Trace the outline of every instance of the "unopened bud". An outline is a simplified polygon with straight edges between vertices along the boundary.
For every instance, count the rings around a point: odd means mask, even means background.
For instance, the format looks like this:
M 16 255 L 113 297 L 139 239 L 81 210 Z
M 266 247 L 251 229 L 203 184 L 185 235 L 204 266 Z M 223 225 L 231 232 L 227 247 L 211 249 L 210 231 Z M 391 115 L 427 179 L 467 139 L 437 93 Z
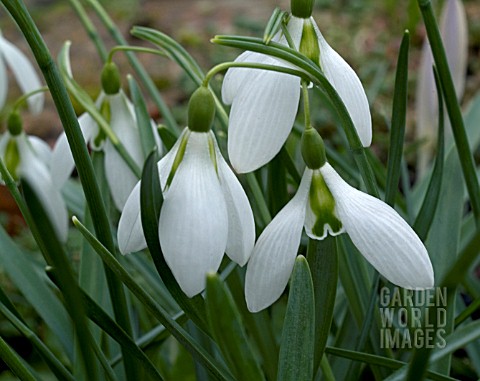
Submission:
M 108 95 L 112 95 L 116 94 L 120 91 L 121 83 L 120 73 L 116 64 L 112 62 L 108 62 L 103 68 L 101 74 L 101 82 L 103 91 Z
M 308 128 L 303 132 L 301 140 L 301 150 L 302 156 L 308 168 L 313 169 L 318 169 L 322 167 L 326 161 L 326 157 L 325 148 L 323 140 L 318 132 L 313 128 Z
M 215 103 L 213 95 L 207 87 L 201 85 L 193 94 L 190 99 L 188 109 L 188 126 L 190 130 L 197 132 L 208 132 L 210 129 L 214 119 L 215 113 Z

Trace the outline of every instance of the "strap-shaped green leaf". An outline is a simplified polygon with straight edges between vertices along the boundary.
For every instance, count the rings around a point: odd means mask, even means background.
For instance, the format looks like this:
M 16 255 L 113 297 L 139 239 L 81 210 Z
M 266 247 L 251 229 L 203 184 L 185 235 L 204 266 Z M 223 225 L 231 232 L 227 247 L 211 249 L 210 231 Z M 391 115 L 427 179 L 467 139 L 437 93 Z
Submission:
M 336 239 L 330 236 L 321 241 L 309 239 L 307 258 L 311 268 L 315 299 L 315 342 L 314 365 L 314 370 L 316 370 L 320 364 L 327 342 L 333 317 L 338 277 L 338 259 L 336 249 Z
M 206 296 L 207 318 L 213 337 L 220 348 L 222 354 L 237 380 L 264 380 L 263 374 L 254 352 L 253 352 L 246 334 L 240 314 L 231 294 L 227 287 L 217 274 L 207 274 L 206 291 Z
M 296 260 L 291 280 L 289 297 L 282 334 L 279 358 L 278 381 L 307 381 L 313 379 L 314 350 L 315 334 L 315 308 L 313 284 L 307 260 L 303 256 L 299 256 Z

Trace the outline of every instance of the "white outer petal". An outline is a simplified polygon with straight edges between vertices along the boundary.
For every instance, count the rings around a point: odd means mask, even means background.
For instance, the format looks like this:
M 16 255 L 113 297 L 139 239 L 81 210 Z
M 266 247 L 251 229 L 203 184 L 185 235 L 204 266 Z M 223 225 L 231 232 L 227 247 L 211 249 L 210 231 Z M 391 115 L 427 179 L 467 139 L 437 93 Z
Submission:
M 142 182 L 138 181 L 127 200 L 123 209 L 118 226 L 117 238 L 120 251 L 123 254 L 140 251 L 146 248 L 147 246 L 143 231 L 141 219 L 140 191 L 141 183 Z
M 128 101 L 122 91 L 118 94 L 106 97 L 110 103 L 111 117 L 110 124 L 111 128 L 132 158 L 135 163 L 141 168 L 143 163 L 143 156 L 138 129 L 136 125 L 135 116 L 131 114 L 131 110 L 128 104 Z M 133 172 L 128 165 L 109 140 L 107 140 L 104 145 L 106 178 L 112 195 L 112 198 L 117 209 L 121 211 L 126 203 L 127 199 L 138 180 L 137 176 Z
M 191 297 L 201 292 L 205 286 L 205 277 L 208 272 L 217 270 L 220 265 L 227 244 L 228 226 L 227 211 L 219 181 L 209 154 L 208 141 L 209 133 L 199 133 L 191 132 L 183 159 L 170 186 L 164 194 L 164 200 L 161 212 L 159 226 L 159 234 L 161 246 L 165 259 L 180 286 L 187 296 Z
M 292 271 L 300 242 L 304 223 L 308 194 L 311 181 L 312 171 L 307 169 L 304 174 L 299 188 L 295 196 L 289 202 L 275 217 L 265 229 L 257 241 L 247 267 L 245 283 L 245 295 L 248 309 L 252 312 L 257 312 L 271 305 L 280 297 L 287 284 Z
M 43 140 L 35 136 L 33 136 L 29 135 L 28 138 L 29 142 L 33 148 L 36 154 L 42 162 L 49 166 L 51 160 L 52 152 L 52 151 L 49 145 Z
M 46 164 L 41 162 L 32 150 L 25 136 L 20 136 L 17 140 L 21 160 L 18 172 L 19 176 L 25 179 L 30 185 L 35 192 L 50 219 L 59 239 L 63 242 L 67 241 L 68 227 L 68 213 L 63 199 L 58 189 L 53 184 Z
M 230 114 L 228 148 L 230 161 L 237 172 L 242 173 L 254 171 L 268 162 L 278 153 L 285 142 L 292 128 L 297 112 L 300 93 L 300 78 L 285 74 L 260 70 L 256 72 L 245 79 L 245 83 L 239 90 L 233 102 Z M 279 61 L 272 58 L 266 58 L 262 63 L 280 65 Z
M 359 78 L 355 72 L 350 66 L 325 40 L 313 18 L 311 19 L 318 37 L 320 52 L 320 65 L 326 77 L 335 89 L 343 101 L 347 109 L 354 124 L 362 144 L 365 147 L 370 146 L 372 139 L 372 123 L 368 100 L 362 84 Z
M 185 134 L 190 133 L 190 130 L 186 127 L 178 138 L 174 145 L 166 155 L 159 161 L 157 166 L 158 168 L 160 181 L 162 190 L 165 191 L 166 185 L 167 180 L 171 170 L 174 161 L 180 146 L 180 144 Z
M 462 1 L 458 0 L 449 0 L 445 3 L 441 18 L 440 27 L 446 53 L 447 60 L 450 68 L 457 97 L 459 100 L 463 94 L 465 85 L 467 66 L 468 44 L 468 35 L 466 13 Z
M 25 55 L 15 46 L 0 36 L 0 50 L 5 61 L 12 71 L 20 87 L 24 93 L 29 93 L 42 87 L 40 80 L 33 66 Z M 37 114 L 41 112 L 43 108 L 44 98 L 44 93 L 42 92 L 30 97 L 27 100 L 30 109 L 33 114 Z
M 4 61 L 1 50 L 0 51 L 0 110 L 4 106 L 6 101 L 8 90 L 8 77 Z
M 74 160 L 64 131 L 58 138 L 53 149 L 49 166 L 53 182 L 58 189 L 61 189 L 70 176 L 75 166 Z M 79 124 L 86 142 L 90 141 L 98 132 L 98 127 L 94 121 L 88 113 L 83 113 L 78 120 Z
M 113 201 L 117 210 L 122 211 L 129 196 L 135 185 L 139 180 L 108 139 L 104 145 L 103 150 L 105 155 L 104 160 L 105 174 L 108 185 L 109 186 Z
M 426 248 L 412 228 L 405 222 L 395 210 L 382 201 L 352 187 L 343 180 L 327 162 L 321 169 L 325 180 L 336 201 L 336 207 L 337 213 L 352 241 L 365 258 L 384 276 L 394 284 L 409 289 L 424 289 L 433 287 L 434 283 L 433 269 Z
M 223 158 L 215 140 L 216 155 L 219 177 L 220 175 L 221 188 L 225 199 L 228 217 L 228 238 L 227 242 L 226 253 L 230 258 L 241 266 L 245 265 L 252 253 L 255 241 L 255 226 L 253 214 L 249 201 L 239 181 Z M 210 134 L 215 139 L 213 133 Z

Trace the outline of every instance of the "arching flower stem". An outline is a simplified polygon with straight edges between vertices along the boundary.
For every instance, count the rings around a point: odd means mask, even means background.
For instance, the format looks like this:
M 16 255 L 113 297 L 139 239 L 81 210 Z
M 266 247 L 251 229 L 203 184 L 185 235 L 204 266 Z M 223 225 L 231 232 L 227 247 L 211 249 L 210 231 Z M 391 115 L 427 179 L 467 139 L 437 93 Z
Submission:
M 212 78 L 217 74 L 228 69 L 233 67 L 240 68 L 246 68 L 263 70 L 267 70 L 276 72 L 288 74 L 299 77 L 305 81 L 309 81 L 311 80 L 310 76 L 306 73 L 302 71 L 280 66 L 256 63 L 242 62 L 226 62 L 215 66 L 206 74 L 202 84 L 202 86 L 207 86 Z

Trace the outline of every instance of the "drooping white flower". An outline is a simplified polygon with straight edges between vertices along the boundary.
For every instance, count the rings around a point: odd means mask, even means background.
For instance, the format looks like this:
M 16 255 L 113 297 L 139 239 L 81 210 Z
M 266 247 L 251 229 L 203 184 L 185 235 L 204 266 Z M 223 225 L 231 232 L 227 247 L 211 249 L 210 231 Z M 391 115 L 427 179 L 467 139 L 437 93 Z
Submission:
M 25 93 L 29 93 L 42 87 L 40 80 L 34 68 L 24 53 L 11 43 L 4 38 L 0 32 L 0 108 L 4 107 L 8 91 L 8 83 L 7 66 L 11 70 L 21 89 Z M 37 114 L 42 111 L 44 102 L 44 93 L 40 93 L 30 96 L 27 100 L 30 110 L 33 114 Z
M 270 161 L 279 151 L 286 140 L 292 128 L 297 112 L 300 94 L 300 78 L 286 74 L 247 68 L 230 68 L 225 76 L 222 89 L 222 98 L 224 103 L 232 105 L 230 113 L 228 150 L 230 161 L 237 172 L 242 173 L 253 171 Z M 368 100 L 362 85 L 357 75 L 345 61 L 326 41 L 312 18 L 302 18 L 291 16 L 287 28 L 298 51 L 306 30 L 311 27 L 316 37 L 320 53 L 318 64 L 343 101 L 351 117 L 363 145 L 370 146 L 372 137 L 370 114 Z M 235 62 L 246 62 L 285 66 L 286 64 L 274 58 L 259 53 L 245 52 L 237 58 Z M 286 39 L 277 35 L 274 40 L 287 46 Z
M 36 194 L 43 206 L 56 232 L 59 239 L 63 242 L 67 241 L 68 227 L 68 215 L 65 203 L 58 188 L 54 184 L 49 168 L 51 150 L 47 143 L 40 139 L 34 136 L 28 136 L 23 131 L 18 134 L 13 135 L 7 130 L 0 139 L 0 156 L 14 179 L 23 179 L 28 182 L 32 189 Z
M 423 173 L 426 169 L 434 151 L 435 138 L 438 124 L 438 115 L 439 109 L 437 92 L 433 72 L 434 61 L 428 39 L 426 39 L 423 46 L 416 90 L 416 109 L 417 115 L 416 134 L 417 138 L 425 143 L 420 149 L 418 157 L 418 170 Z M 447 0 L 442 10 L 440 22 L 440 30 L 445 50 L 447 61 L 449 66 L 458 100 L 462 98 L 465 86 L 467 66 L 468 46 L 468 32 L 466 14 L 462 0 Z M 450 129 L 446 128 L 447 134 Z M 448 123 L 448 117 L 445 122 Z
M 434 278 L 433 269 L 426 248 L 413 230 L 398 214 L 394 209 L 380 200 L 358 190 L 347 184 L 329 164 L 325 163 L 319 170 L 306 169 L 297 193 L 264 230 L 256 244 L 247 268 L 245 290 L 247 305 L 250 311 L 257 312 L 267 307 L 280 297 L 287 283 L 293 268 L 304 226 L 309 238 L 321 240 L 328 234 L 335 235 L 346 232 L 362 255 L 386 278 L 394 284 L 410 289 L 423 289 L 433 287 Z
M 104 164 L 106 177 L 115 206 L 118 210 L 122 210 L 128 197 L 138 180 L 135 174 L 115 148 L 109 139 L 105 138 L 96 122 L 87 112 L 79 116 L 79 124 L 86 142 L 92 149 L 104 151 L 105 157 Z M 109 95 L 102 92 L 96 102 L 98 109 L 108 109 L 109 123 L 112 130 L 136 164 L 141 168 L 143 164 L 144 159 L 134 107 L 123 91 L 119 90 L 117 94 Z M 53 150 L 51 166 L 56 186 L 62 187 L 71 174 L 75 165 L 65 133 L 62 133 L 58 139 Z M 157 143 L 157 147 L 160 147 L 156 133 L 154 133 Z M 152 120 L 152 129 L 154 125 Z
M 223 158 L 212 132 L 196 132 L 186 128 L 170 152 L 158 162 L 159 175 L 164 198 L 159 221 L 159 237 L 163 255 L 178 283 L 187 296 L 191 297 L 202 291 L 205 286 L 205 277 L 208 272 L 218 270 L 224 253 L 241 266 L 247 262 L 253 248 L 255 237 L 253 214 L 247 197 L 238 180 Z M 118 240 L 120 251 L 124 254 L 141 250 L 146 247 L 140 216 L 140 184 L 138 182 L 127 201 L 119 223 Z

